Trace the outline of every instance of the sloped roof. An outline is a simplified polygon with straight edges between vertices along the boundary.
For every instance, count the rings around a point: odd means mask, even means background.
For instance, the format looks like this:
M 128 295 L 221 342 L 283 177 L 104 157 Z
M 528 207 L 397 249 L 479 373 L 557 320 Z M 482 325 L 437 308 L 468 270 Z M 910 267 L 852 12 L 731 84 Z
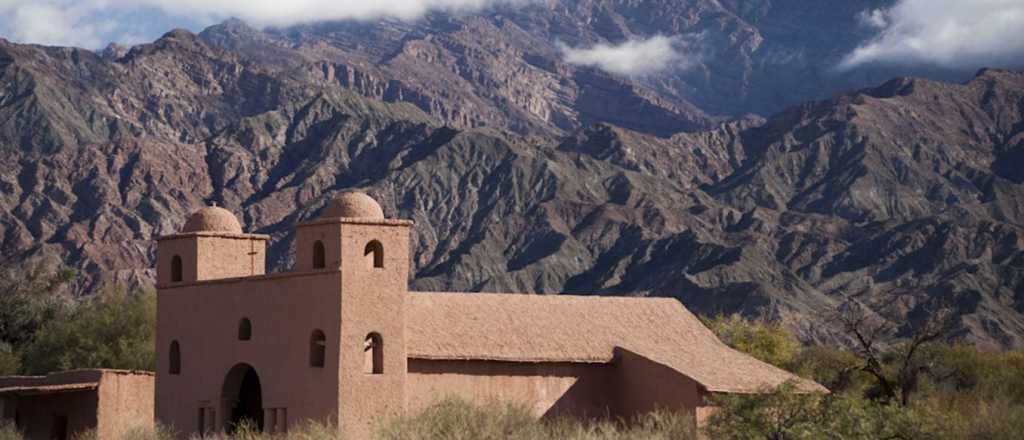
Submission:
M 442 293 L 436 292 L 410 292 L 407 310 L 407 348 L 410 359 L 463 359 L 526 362 L 611 362 L 617 347 L 631 351 L 675 370 L 699 383 L 710 392 L 751 393 L 795 379 L 801 391 L 828 391 L 817 383 L 803 379 L 730 348 L 723 343 L 691 313 L 675 299 L 552 295 Z

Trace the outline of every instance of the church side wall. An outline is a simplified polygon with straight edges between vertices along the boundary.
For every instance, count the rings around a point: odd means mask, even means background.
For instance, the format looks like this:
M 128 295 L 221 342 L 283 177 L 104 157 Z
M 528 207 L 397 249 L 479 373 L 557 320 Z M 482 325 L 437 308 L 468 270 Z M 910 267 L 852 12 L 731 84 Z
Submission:
M 159 289 L 158 295 L 157 366 L 155 399 L 157 421 L 174 427 L 185 439 L 197 431 L 202 412 L 204 421 L 215 420 L 214 430 L 222 431 L 229 411 L 222 401 L 222 392 L 228 372 L 238 364 L 250 364 L 258 375 L 262 392 L 262 408 L 275 411 L 266 417 L 286 417 L 289 426 L 302 418 L 337 423 L 338 367 L 338 336 L 340 332 L 340 272 L 326 271 L 320 273 L 275 275 L 263 278 L 217 281 Z M 310 367 L 311 336 L 316 328 L 326 335 L 325 365 L 321 367 Z M 181 374 L 170 374 L 169 348 L 172 341 L 179 341 Z M 251 340 L 239 340 L 239 324 L 243 317 L 251 321 Z
M 617 350 L 617 369 L 615 379 L 615 388 L 616 400 L 615 411 L 617 415 L 626 419 L 658 409 L 681 410 L 691 415 L 695 415 L 697 409 L 703 405 L 703 395 L 697 382 L 668 367 L 626 350 Z
M 491 401 L 514 402 L 525 406 L 537 417 L 565 416 L 580 417 L 603 417 L 608 415 L 612 400 L 614 366 L 610 364 L 590 363 L 546 363 L 410 359 L 407 387 L 407 407 L 411 414 L 416 414 L 432 404 L 450 397 L 458 398 L 480 404 Z

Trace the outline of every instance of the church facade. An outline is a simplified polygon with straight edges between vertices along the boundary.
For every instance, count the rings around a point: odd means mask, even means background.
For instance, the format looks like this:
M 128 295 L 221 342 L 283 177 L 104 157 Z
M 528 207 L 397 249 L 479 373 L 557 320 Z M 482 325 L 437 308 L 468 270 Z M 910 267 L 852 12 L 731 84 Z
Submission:
M 513 401 L 528 406 L 537 416 L 626 417 L 662 406 L 688 412 L 700 419 L 708 410 L 706 397 L 715 393 L 751 393 L 794 379 L 806 391 L 824 389 L 727 347 L 678 302 L 671 299 L 423 292 L 408 291 L 411 221 L 385 218 L 379 204 L 363 193 L 347 193 L 327 204 L 319 218 L 295 226 L 295 265 L 291 272 L 265 274 L 266 235 L 244 233 L 233 213 L 211 206 L 191 215 L 182 232 L 158 238 L 157 274 L 158 308 L 155 419 L 185 436 L 227 431 L 246 420 L 265 432 L 282 433 L 299 421 L 312 419 L 338 426 L 348 438 L 369 438 L 391 417 L 418 410 L 445 398 Z

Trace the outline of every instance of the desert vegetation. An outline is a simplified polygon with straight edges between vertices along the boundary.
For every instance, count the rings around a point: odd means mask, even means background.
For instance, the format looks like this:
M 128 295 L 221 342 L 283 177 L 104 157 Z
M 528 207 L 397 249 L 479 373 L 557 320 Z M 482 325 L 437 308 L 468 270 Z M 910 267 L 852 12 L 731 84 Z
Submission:
M 729 395 L 713 396 L 710 403 L 719 407 L 703 429 L 708 437 L 734 439 L 1014 439 L 1024 430 L 1024 351 L 987 351 L 954 341 L 949 332 L 951 315 L 938 306 L 905 335 L 874 316 L 866 308 L 853 301 L 843 305 L 833 317 L 848 335 L 846 346 L 805 345 L 780 324 L 747 320 L 738 316 L 706 317 L 705 322 L 728 345 L 781 368 L 815 380 L 833 391 L 829 394 L 797 394 L 787 385 L 750 396 Z M 156 295 L 112 286 L 86 298 L 72 298 L 63 287 L 75 276 L 67 270 L 42 267 L 26 273 L 4 273 L 0 289 L 0 374 L 36 374 L 79 368 L 152 369 Z M 630 420 L 536 420 L 525 408 L 497 403 L 478 405 L 449 399 L 418 413 L 391 422 L 379 434 L 385 440 L 428 439 L 696 439 L 693 420 L 685 415 L 659 411 Z M 286 435 L 264 435 L 247 428 L 239 429 L 233 437 L 251 439 L 330 439 L 339 436 L 329 425 L 310 423 L 295 427 Z M 171 430 L 162 428 L 130 431 L 128 439 L 171 439 Z M 0 426 L 0 440 L 21 438 L 12 426 Z
M 154 347 L 156 312 L 155 292 L 147 290 L 132 291 L 120 286 L 108 286 L 87 297 L 75 298 L 68 293 L 67 284 L 74 278 L 74 272 L 45 263 L 40 263 L 27 273 L 4 272 L 0 278 L 0 375 L 21 374 L 38 374 L 80 368 L 107 368 L 152 370 L 154 361 Z
M 832 392 L 826 395 L 802 395 L 794 393 L 789 385 L 754 396 L 720 396 L 713 399 L 719 410 L 709 421 L 706 431 L 711 438 L 749 439 L 794 439 L 817 438 L 867 439 L 1016 439 L 1024 431 L 1024 351 L 984 351 L 972 346 L 949 341 L 950 315 L 947 309 L 937 307 L 905 337 L 896 337 L 897 329 L 872 316 L 865 307 L 851 301 L 841 307 L 833 318 L 840 322 L 851 340 L 849 347 L 802 345 L 784 328 L 776 324 L 753 322 L 735 316 L 710 319 L 706 321 L 724 342 L 753 356 L 823 384 Z

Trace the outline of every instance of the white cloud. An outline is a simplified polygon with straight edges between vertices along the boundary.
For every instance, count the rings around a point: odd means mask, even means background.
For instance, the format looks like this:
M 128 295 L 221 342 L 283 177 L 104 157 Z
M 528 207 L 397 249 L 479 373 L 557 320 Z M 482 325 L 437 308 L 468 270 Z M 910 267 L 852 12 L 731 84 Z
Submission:
M 859 18 L 865 25 L 879 29 L 877 37 L 855 49 L 840 64 L 840 68 L 849 68 L 868 63 L 901 64 L 922 64 L 961 69 L 974 69 L 987 66 L 1019 65 L 1024 57 L 1024 0 L 901 0 L 891 8 L 866 11 Z
M 682 39 L 659 35 L 646 39 L 632 39 L 616 45 L 601 43 L 585 49 L 567 47 L 565 44 L 560 45 L 565 61 L 571 64 L 596 67 L 613 74 L 628 76 L 635 76 L 655 73 L 672 68 L 688 68 L 691 61 L 684 57 L 679 48 L 684 44 Z
M 382 18 L 415 19 L 430 11 L 472 11 L 496 4 L 522 3 L 535 0 L 0 0 L 0 35 L 20 42 L 56 45 L 69 45 L 96 48 L 113 39 L 142 34 L 157 35 L 180 23 L 207 25 L 235 16 L 255 26 L 284 26 L 301 23 L 347 19 L 373 19 Z
M 886 16 L 886 11 L 882 9 L 875 9 L 867 11 L 862 11 L 858 17 L 861 23 L 867 26 L 878 29 L 883 29 L 888 26 L 888 20 Z

